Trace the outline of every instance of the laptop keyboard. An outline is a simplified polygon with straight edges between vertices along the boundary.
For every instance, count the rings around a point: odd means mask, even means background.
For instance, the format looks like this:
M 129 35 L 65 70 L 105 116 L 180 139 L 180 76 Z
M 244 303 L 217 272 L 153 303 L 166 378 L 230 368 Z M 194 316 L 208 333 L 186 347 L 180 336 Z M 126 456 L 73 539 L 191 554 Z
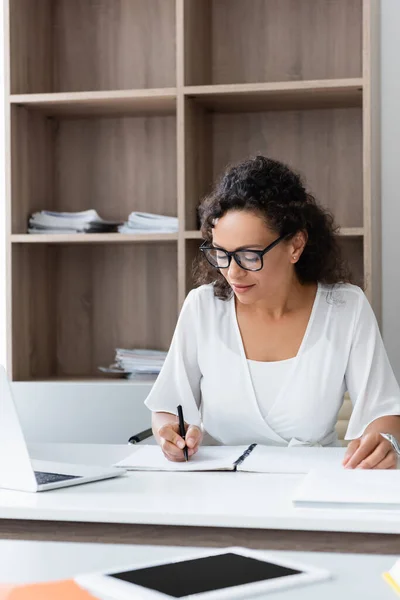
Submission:
M 35 471 L 36 480 L 39 485 L 57 482 L 79 478 L 82 476 L 66 475 L 67 474 L 54 473 Z

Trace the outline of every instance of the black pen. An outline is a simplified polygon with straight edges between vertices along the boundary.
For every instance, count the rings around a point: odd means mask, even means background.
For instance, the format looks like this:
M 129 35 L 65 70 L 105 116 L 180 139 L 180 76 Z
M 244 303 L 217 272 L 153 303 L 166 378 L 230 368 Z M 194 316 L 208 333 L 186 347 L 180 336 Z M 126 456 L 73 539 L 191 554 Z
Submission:
M 179 422 L 180 435 L 183 439 L 185 442 L 185 427 L 183 415 L 182 406 L 180 405 L 177 407 Z M 188 450 L 186 444 L 183 450 L 184 456 L 186 461 L 188 461 Z

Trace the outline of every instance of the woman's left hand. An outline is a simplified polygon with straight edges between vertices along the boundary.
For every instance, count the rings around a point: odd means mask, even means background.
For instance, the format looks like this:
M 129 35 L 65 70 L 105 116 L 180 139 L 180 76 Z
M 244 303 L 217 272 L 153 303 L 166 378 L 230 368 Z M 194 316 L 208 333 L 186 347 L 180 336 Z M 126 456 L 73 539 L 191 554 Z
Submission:
M 364 434 L 361 438 L 350 441 L 343 462 L 344 468 L 352 469 L 356 468 L 367 469 L 395 469 L 397 466 L 397 455 L 389 441 L 385 439 L 377 431 Z

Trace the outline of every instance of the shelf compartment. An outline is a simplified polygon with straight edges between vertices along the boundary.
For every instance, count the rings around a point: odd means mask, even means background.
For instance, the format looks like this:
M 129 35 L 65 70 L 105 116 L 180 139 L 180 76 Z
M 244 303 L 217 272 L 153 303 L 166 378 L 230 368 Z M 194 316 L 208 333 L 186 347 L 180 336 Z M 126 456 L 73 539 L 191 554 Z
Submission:
M 368 284 L 364 276 L 364 241 L 362 238 L 340 237 L 340 245 L 342 250 L 343 256 L 348 262 L 352 275 L 354 283 L 364 289 Z
M 169 88 L 165 89 L 139 90 L 130 90 L 99 92 L 83 92 L 11 95 L 10 99 L 11 105 L 23 106 L 49 116 L 73 117 L 108 116 L 121 116 L 174 115 L 176 111 L 176 88 Z
M 177 244 L 161 243 L 156 245 L 143 244 L 129 245 L 90 245 L 85 246 L 40 244 L 32 245 L 17 244 L 12 246 L 13 280 L 13 302 L 12 319 L 13 341 L 13 380 L 23 380 L 57 378 L 99 377 L 98 366 L 113 363 L 116 347 L 143 347 L 168 350 L 177 318 Z
M 102 218 L 125 221 L 131 211 L 153 212 L 172 216 L 177 216 L 176 165 L 176 116 L 84 118 L 49 118 L 37 111 L 13 105 L 11 126 L 12 144 L 12 234 L 26 234 L 28 219 L 31 213 L 45 209 L 59 211 L 79 211 L 94 207 Z
M 363 0 L 348 0 L 341 2 L 326 0 L 184 0 L 185 20 L 185 84 L 190 85 L 249 83 L 277 81 L 294 81 L 320 79 L 338 79 L 350 77 L 360 77 L 362 73 L 362 40 Z
M 322 205 L 333 212 L 337 223 L 344 228 L 363 228 L 362 137 L 362 107 L 252 112 L 210 112 L 195 99 L 186 97 L 185 106 L 186 137 L 185 141 L 186 179 L 185 184 L 186 201 L 185 230 L 195 230 L 199 228 L 196 210 L 200 200 L 212 189 L 213 182 L 219 178 L 228 165 L 241 161 L 258 154 L 281 160 L 301 173 L 305 179 L 307 187 Z
M 175 0 L 9 0 L 10 13 L 11 71 L 11 92 L 15 94 L 131 89 L 172 87 L 176 85 L 175 50 Z

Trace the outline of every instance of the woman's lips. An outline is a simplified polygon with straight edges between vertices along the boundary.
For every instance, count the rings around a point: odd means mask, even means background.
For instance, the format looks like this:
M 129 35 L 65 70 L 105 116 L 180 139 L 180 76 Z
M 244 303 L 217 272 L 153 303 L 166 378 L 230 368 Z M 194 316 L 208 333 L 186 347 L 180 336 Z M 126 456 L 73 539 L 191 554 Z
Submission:
M 243 293 L 249 290 L 253 287 L 254 284 L 248 285 L 241 285 L 243 284 L 238 285 L 231 283 L 231 285 L 234 291 L 238 293 Z

